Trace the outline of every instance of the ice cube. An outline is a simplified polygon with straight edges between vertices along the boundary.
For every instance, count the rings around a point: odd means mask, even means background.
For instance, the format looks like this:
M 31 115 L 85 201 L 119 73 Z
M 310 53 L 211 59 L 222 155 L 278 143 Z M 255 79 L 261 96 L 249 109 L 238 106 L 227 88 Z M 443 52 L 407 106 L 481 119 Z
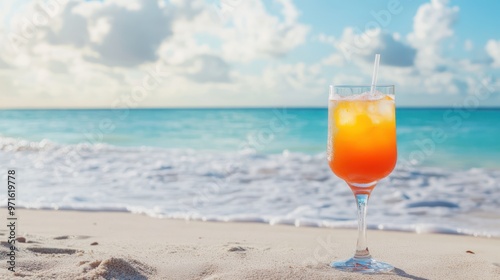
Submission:
M 336 120 L 337 118 L 337 124 L 339 125 L 343 125 L 354 124 L 356 119 L 354 112 L 348 108 L 338 108 L 336 114 L 337 112 Z
M 384 94 L 379 91 L 374 91 L 373 93 L 371 92 L 364 92 L 358 95 L 354 95 L 350 97 L 352 97 L 352 100 L 363 100 L 367 101 L 378 100 L 383 98 Z
M 394 114 L 394 103 L 391 101 L 386 100 L 382 100 L 376 103 L 378 103 L 378 110 L 379 114 L 383 116 L 385 118 L 393 118 Z
M 370 114 L 377 113 L 378 113 L 378 107 L 376 102 L 369 102 L 367 110 Z

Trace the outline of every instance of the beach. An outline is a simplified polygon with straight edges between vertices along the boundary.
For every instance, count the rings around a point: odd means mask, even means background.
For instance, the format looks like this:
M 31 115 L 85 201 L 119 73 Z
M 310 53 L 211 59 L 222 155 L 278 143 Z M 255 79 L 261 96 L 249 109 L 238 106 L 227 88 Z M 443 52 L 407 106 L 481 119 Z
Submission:
M 17 210 L 19 222 L 17 237 L 26 237 L 25 243 L 18 242 L 15 275 L 6 270 L 4 263 L 0 275 L 1 279 L 496 279 L 500 273 L 500 239 L 441 234 L 424 234 L 384 231 L 368 231 L 370 251 L 375 258 L 393 264 L 397 269 L 392 273 L 381 275 L 364 275 L 337 271 L 327 266 L 331 261 L 351 257 L 356 239 L 356 231 L 349 229 L 335 229 L 249 223 L 230 223 L 191 221 L 176 219 L 160 219 L 137 214 L 109 212 L 36 210 Z M 8 249 L 2 241 L 1 254 L 4 260 Z M 0 234 L 7 235 L 6 229 L 1 229 Z

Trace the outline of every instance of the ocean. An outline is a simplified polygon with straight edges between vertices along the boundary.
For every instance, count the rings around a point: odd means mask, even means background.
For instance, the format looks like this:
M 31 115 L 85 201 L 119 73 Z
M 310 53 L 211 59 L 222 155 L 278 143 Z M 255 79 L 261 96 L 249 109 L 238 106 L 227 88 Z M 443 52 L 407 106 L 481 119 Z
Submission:
M 356 223 L 354 198 L 347 185 L 332 174 L 326 161 L 327 109 L 269 108 L 265 109 L 144 109 L 122 110 L 0 110 L 0 170 L 15 168 L 18 173 L 18 205 L 26 208 L 126 211 L 160 217 L 215 221 L 246 221 L 305 226 L 340 227 L 354 228 Z M 463 109 L 445 108 L 425 109 L 397 108 L 398 163 L 396 170 L 376 187 L 369 204 L 368 223 L 370 228 L 420 232 L 433 232 L 500 237 L 500 180 L 500 109 Z M 0 193 L 1 204 L 6 206 L 6 190 Z

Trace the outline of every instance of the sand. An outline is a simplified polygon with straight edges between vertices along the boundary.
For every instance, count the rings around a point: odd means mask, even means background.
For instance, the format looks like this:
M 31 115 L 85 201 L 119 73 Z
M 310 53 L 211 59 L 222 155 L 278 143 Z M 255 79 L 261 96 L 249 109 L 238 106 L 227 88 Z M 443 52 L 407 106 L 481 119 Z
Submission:
M 15 274 L 6 270 L 6 227 L 1 228 L 0 233 L 2 241 L 0 279 L 500 279 L 500 239 L 494 239 L 438 234 L 423 234 L 377 231 L 369 231 L 368 236 L 372 255 L 376 258 L 390 263 L 397 267 L 395 272 L 383 275 L 365 275 L 336 271 L 328 266 L 329 262 L 351 256 L 356 242 L 355 230 L 317 228 L 299 228 L 291 226 L 274 226 L 250 223 L 218 223 L 150 218 L 146 216 L 126 213 L 28 210 L 18 210 L 19 223 L 17 236 L 26 238 L 25 242 L 18 242 Z

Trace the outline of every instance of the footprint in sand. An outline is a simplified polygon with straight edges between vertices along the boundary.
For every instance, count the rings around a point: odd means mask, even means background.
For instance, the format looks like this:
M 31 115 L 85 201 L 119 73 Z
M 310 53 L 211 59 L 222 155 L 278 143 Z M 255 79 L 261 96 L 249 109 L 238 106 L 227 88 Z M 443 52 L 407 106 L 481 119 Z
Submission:
M 240 246 L 236 246 L 235 247 L 231 247 L 231 248 L 227 250 L 230 252 L 243 252 L 248 250 Z
M 58 248 L 53 248 L 35 247 L 30 247 L 26 249 L 32 252 L 43 254 L 73 254 L 79 251 L 74 249 Z
M 16 272 L 15 271 L 14 276 L 23 277 L 28 277 L 33 275 L 21 272 Z
M 76 239 L 86 239 L 90 238 L 90 236 L 78 235 L 74 236 L 76 235 L 62 235 L 64 236 L 59 236 L 52 238 L 55 240 L 59 240 Z
M 233 253 L 234 255 L 234 253 L 241 258 L 246 258 L 247 256 L 247 252 L 253 248 L 250 247 L 234 246 L 230 248 L 226 251 Z
M 0 244 L 1 245 L 7 248 L 10 248 L 12 245 L 9 243 L 5 241 L 1 241 Z
M 200 272 L 198 276 L 199 279 L 210 279 L 217 274 L 218 269 L 217 266 L 213 265 L 207 265 L 207 266 L 203 268 Z

